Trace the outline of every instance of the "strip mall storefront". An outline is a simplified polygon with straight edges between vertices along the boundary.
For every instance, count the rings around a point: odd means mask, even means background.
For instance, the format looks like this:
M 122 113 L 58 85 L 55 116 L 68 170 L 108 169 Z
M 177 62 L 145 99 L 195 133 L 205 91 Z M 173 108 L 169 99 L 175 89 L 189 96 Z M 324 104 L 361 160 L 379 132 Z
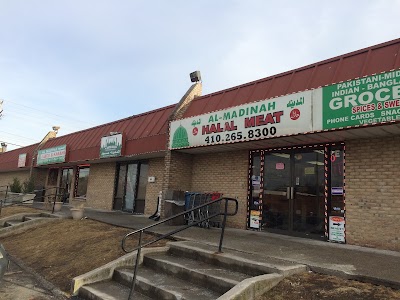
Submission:
M 220 189 L 228 196 L 241 196 L 241 191 L 229 192 L 226 186 L 236 179 L 238 187 L 246 179 L 247 203 L 245 209 L 239 210 L 242 227 L 236 222 L 233 226 L 285 234 L 296 235 L 344 243 L 358 243 L 362 239 L 364 244 L 375 246 L 384 243 L 386 248 L 399 249 L 398 231 L 392 231 L 393 227 L 399 228 L 399 221 L 392 223 L 392 228 L 377 228 L 371 224 L 390 225 L 386 222 L 400 217 L 400 211 L 395 191 L 399 189 L 398 183 L 382 178 L 382 172 L 387 171 L 390 163 L 399 164 L 398 154 L 392 163 L 388 157 L 392 157 L 393 147 L 398 147 L 400 111 L 400 70 L 388 72 L 356 79 L 311 90 L 246 104 L 174 121 L 170 126 L 170 151 L 193 155 L 193 172 L 204 170 L 210 174 L 209 182 L 216 180 Z M 235 165 L 239 165 L 244 153 L 248 153 L 246 175 L 241 166 L 235 171 Z M 380 164 L 376 165 L 376 154 L 373 150 L 378 145 L 382 155 L 391 154 L 381 158 Z M 200 175 L 193 174 L 191 187 L 199 186 Z M 206 156 L 210 156 L 211 165 L 207 167 L 202 162 Z M 216 173 L 216 169 L 224 170 L 224 179 Z M 211 159 L 218 153 L 221 161 Z M 232 172 L 227 171 L 226 165 L 230 165 Z M 398 173 L 390 167 L 393 176 Z M 370 194 L 364 195 L 369 188 Z M 385 236 L 384 241 L 379 236 Z

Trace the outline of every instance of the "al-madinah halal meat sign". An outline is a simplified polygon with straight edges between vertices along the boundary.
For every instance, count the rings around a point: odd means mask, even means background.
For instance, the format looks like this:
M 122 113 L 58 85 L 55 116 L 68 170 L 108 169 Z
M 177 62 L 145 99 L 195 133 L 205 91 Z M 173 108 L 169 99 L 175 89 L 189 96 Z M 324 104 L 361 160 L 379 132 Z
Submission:
M 312 100 L 312 94 L 316 91 L 307 91 L 294 94 L 266 100 L 251 103 L 189 118 L 178 120 L 171 123 L 170 134 L 170 149 L 184 148 L 201 146 L 242 142 L 299 133 L 307 132 L 313 129 L 311 120 Z

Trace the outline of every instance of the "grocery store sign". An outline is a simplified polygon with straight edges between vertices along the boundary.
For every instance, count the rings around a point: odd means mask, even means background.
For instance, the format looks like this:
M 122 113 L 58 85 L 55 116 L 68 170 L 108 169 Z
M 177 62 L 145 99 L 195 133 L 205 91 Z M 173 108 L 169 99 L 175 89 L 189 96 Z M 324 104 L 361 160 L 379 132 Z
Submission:
M 37 165 L 41 165 L 66 162 L 65 161 L 66 153 L 66 145 L 63 145 L 55 147 L 41 150 L 38 151 L 37 160 Z
M 398 70 L 361 78 L 332 85 L 323 88 L 323 129 L 331 129 L 352 126 L 350 127 L 395 121 L 400 121 L 400 70 Z
M 321 124 L 315 128 L 312 123 L 312 98 L 317 97 L 321 101 L 321 92 L 318 90 L 302 92 L 234 107 L 227 109 L 197 116 L 172 122 L 170 126 L 170 137 L 169 148 L 172 149 L 182 148 L 247 141 L 308 132 L 321 129 Z

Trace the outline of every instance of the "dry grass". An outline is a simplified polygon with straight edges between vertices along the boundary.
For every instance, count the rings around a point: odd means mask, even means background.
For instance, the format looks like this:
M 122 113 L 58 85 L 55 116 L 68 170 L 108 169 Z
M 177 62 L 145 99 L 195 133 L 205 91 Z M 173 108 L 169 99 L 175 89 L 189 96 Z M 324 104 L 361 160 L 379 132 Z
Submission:
M 125 254 L 121 249 L 120 243 L 123 236 L 131 230 L 118 227 L 86 219 L 77 221 L 69 219 L 61 219 L 50 223 L 41 225 L 27 232 L 2 239 L 1 242 L 9 253 L 17 257 L 44 277 L 64 291 L 69 292 L 71 279 L 76 276 L 83 274 L 107 263 Z M 153 246 L 164 246 L 166 241 L 155 243 Z M 150 235 L 144 238 L 149 239 Z
M 291 276 L 284 279 L 275 287 L 261 297 L 256 300 L 295 300 L 299 299 L 316 300 L 324 299 L 335 300 L 351 299 L 352 300 L 369 300 L 400 299 L 400 291 L 381 286 L 349 280 L 342 279 L 334 276 L 322 275 L 309 272 Z
M 40 213 L 44 211 L 27 206 L 6 206 L 8 207 L 3 207 L 1 213 L 0 218 L 3 218 L 12 215 L 20 213 Z

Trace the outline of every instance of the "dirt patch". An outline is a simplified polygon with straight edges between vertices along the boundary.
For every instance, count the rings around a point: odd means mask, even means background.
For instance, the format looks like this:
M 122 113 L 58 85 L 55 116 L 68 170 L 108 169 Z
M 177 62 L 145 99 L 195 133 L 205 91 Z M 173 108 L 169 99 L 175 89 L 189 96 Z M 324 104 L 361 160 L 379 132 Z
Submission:
M 1 242 L 10 254 L 19 258 L 27 265 L 43 276 L 62 290 L 68 293 L 70 292 L 70 283 L 72 278 L 85 273 L 109 262 L 125 254 L 121 249 L 121 240 L 123 236 L 131 230 L 102 223 L 86 219 L 77 221 L 69 219 L 61 219 L 48 224 L 41 225 L 27 232 L 15 235 L 2 239 Z M 159 241 L 152 246 L 164 246 L 167 241 Z M 128 246 L 133 247 L 137 241 L 132 239 Z M 144 240 L 153 239 L 153 236 L 145 235 Z
M 22 213 L 40 213 L 44 211 L 30 207 L 20 206 L 9 206 L 7 207 L 3 207 L 1 211 L 0 219 L 11 215 Z
M 396 299 L 400 299 L 400 290 L 396 290 L 381 286 L 349 280 L 342 279 L 334 276 L 323 275 L 310 272 L 290 276 L 284 279 L 275 287 L 261 297 L 256 300 L 293 300 L 297 299 L 318 300 L 322 299 L 333 300 L 341 300 L 346 299 L 359 300 L 363 300 L 367 299 L 371 300 Z

